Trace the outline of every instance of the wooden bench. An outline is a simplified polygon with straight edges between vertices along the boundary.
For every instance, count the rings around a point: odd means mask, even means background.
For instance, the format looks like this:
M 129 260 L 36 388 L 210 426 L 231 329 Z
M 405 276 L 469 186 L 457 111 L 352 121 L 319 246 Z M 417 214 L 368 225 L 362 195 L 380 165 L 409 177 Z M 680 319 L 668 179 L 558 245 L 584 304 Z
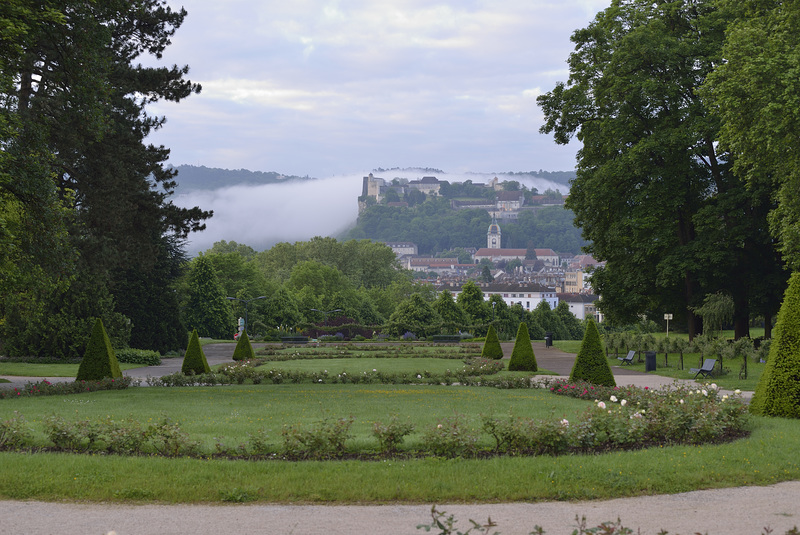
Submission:
M 618 360 L 622 361 L 622 365 L 632 365 L 635 354 L 635 350 L 632 350 L 628 352 L 628 354 L 624 357 L 618 357 Z
M 690 373 L 695 373 L 694 379 L 696 379 L 699 374 L 703 377 L 707 377 L 711 376 L 714 370 L 716 363 L 716 359 L 705 359 L 701 368 L 694 368 L 690 369 Z

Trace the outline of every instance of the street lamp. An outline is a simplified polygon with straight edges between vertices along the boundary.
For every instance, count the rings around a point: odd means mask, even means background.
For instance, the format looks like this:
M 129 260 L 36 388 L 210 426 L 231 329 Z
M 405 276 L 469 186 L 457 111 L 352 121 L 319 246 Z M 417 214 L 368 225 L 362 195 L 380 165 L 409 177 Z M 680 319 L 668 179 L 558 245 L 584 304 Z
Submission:
M 312 308 L 310 311 L 314 311 L 322 313 L 324 316 L 324 325 L 327 326 L 327 319 L 328 315 L 334 312 L 340 312 L 343 310 L 341 309 L 337 309 L 329 311 L 325 311 L 317 309 Z
M 227 297 L 228 300 L 237 301 L 244 303 L 245 307 L 245 326 L 244 330 L 246 331 L 247 327 L 247 321 L 248 317 L 247 310 L 248 310 L 247 305 L 252 301 L 262 299 L 266 299 L 268 296 L 261 296 L 247 300 L 233 297 Z
M 491 305 L 492 305 L 493 320 L 492 320 L 494 323 L 495 319 L 495 311 L 496 301 L 492 301 Z

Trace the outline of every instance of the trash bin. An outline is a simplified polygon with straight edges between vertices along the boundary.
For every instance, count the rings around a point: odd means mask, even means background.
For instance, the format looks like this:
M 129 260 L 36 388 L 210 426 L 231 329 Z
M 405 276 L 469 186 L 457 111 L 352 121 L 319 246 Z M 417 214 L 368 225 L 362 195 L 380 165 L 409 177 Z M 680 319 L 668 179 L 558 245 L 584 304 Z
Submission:
M 545 335 L 545 343 L 546 347 L 550 347 L 552 346 L 553 338 L 553 333 L 551 332 L 546 332 Z
M 656 371 L 656 351 L 645 351 L 645 372 Z

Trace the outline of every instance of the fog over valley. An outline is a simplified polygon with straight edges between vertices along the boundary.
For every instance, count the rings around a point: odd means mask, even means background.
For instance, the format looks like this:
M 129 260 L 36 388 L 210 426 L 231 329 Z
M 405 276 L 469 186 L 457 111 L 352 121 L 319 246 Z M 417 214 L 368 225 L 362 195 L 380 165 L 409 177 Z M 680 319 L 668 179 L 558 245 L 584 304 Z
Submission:
M 316 236 L 337 236 L 355 224 L 358 214 L 358 198 L 362 192 L 363 177 L 371 171 L 341 175 L 321 179 L 297 180 L 285 183 L 260 185 L 245 184 L 217 189 L 192 190 L 174 196 L 174 203 L 181 207 L 198 206 L 205 210 L 213 210 L 214 214 L 207 222 L 206 230 L 191 234 L 187 244 L 187 252 L 191 256 L 211 248 L 215 242 L 223 240 L 246 244 L 259 251 L 267 249 L 276 243 L 303 241 Z M 530 175 L 515 175 L 500 173 L 440 173 L 416 169 L 402 170 L 372 171 L 374 175 L 390 181 L 395 178 L 414 180 L 431 175 L 451 183 L 469 181 L 487 183 L 496 175 L 500 181 L 515 180 L 529 188 L 537 188 L 540 193 L 549 188 L 567 193 L 568 186 Z M 181 182 L 182 174 L 176 179 Z

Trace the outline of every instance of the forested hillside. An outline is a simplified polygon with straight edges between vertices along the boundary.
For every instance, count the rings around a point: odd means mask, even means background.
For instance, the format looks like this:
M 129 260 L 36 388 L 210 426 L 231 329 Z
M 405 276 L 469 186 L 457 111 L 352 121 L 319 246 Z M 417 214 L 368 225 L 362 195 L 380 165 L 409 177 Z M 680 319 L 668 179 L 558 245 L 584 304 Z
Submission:
M 302 177 L 291 175 L 285 175 L 275 172 L 252 171 L 244 169 L 233 170 L 189 165 L 180 165 L 172 169 L 178 171 L 176 193 L 183 193 L 196 190 L 206 190 L 241 185 L 259 185 L 281 183 L 296 180 L 312 180 L 309 176 Z
M 487 229 L 492 220 L 487 211 L 478 209 L 452 210 L 448 200 L 440 198 L 429 198 L 426 202 L 412 207 L 396 207 L 377 204 L 369 207 L 361 213 L 357 225 L 346 234 L 345 239 L 369 239 L 383 241 L 409 241 L 418 245 L 419 254 L 431 254 L 459 247 L 485 247 Z M 548 206 L 532 211 L 523 211 L 516 223 L 501 223 L 503 248 L 550 248 L 556 251 L 577 254 L 585 243 L 581 238 L 579 229 L 574 227 L 572 212 L 559 206 Z

